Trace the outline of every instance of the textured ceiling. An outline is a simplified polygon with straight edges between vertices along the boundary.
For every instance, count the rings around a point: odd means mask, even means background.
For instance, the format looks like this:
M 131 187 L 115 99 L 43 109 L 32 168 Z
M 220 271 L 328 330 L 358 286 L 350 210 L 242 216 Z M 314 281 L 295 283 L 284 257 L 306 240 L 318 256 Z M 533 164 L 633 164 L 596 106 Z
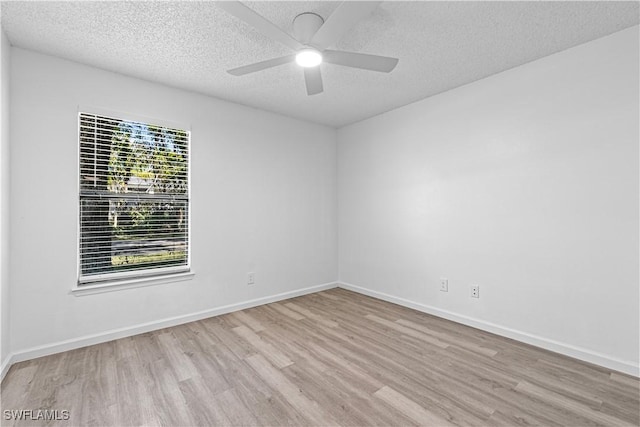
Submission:
M 10 1 L 1 3 L 2 25 L 12 45 L 49 54 L 109 70 L 206 94 L 251 106 L 335 127 L 343 126 L 539 58 L 638 24 L 639 2 L 385 2 L 348 32 L 336 45 L 337 49 L 397 57 L 401 61 L 392 73 L 386 74 L 321 64 L 325 92 L 307 97 L 302 72 L 294 63 L 241 77 L 226 74 L 227 69 L 291 53 L 286 47 L 268 39 L 211 2 L 52 2 Z M 327 18 L 339 2 L 245 2 L 249 6 L 286 31 L 291 33 L 291 21 L 298 14 L 309 10 Z

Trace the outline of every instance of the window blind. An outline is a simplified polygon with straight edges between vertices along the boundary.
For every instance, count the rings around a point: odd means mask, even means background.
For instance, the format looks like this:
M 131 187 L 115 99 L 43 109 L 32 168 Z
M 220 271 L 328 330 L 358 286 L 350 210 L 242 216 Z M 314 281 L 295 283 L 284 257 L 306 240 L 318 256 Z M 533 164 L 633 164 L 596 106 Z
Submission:
M 79 284 L 189 270 L 189 132 L 182 130 L 80 112 L 79 117 L 79 235 Z

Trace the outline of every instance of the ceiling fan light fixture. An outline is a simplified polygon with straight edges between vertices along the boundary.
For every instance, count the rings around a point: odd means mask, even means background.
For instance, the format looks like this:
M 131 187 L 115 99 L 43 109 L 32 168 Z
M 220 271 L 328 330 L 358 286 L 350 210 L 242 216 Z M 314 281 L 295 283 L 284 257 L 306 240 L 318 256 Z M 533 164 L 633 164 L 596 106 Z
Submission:
M 306 48 L 299 51 L 296 55 L 296 62 L 299 66 L 307 68 L 311 67 L 315 67 L 322 63 L 322 55 L 319 51 L 310 48 Z
M 323 92 L 323 86 L 320 65 L 323 62 L 347 67 L 387 73 L 393 70 L 399 60 L 395 58 L 352 52 L 331 50 L 327 48 L 335 45 L 351 27 L 373 11 L 380 2 L 376 1 L 342 1 L 326 21 L 319 15 L 312 12 L 305 12 L 296 16 L 293 21 L 293 35 L 286 32 L 239 0 L 216 1 L 219 7 L 254 28 L 265 36 L 274 40 L 293 50 L 295 53 L 227 70 L 230 75 L 240 76 L 275 67 L 295 61 L 303 69 L 307 95 L 315 95 Z

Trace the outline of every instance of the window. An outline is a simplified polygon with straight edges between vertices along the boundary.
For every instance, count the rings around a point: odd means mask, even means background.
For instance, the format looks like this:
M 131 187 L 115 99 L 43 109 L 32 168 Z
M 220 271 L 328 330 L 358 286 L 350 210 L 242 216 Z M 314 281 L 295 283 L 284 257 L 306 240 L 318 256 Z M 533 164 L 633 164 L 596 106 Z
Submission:
M 189 135 L 188 131 L 92 114 L 79 113 L 79 170 L 80 174 L 79 197 L 79 285 L 110 280 L 119 280 L 189 271 Z

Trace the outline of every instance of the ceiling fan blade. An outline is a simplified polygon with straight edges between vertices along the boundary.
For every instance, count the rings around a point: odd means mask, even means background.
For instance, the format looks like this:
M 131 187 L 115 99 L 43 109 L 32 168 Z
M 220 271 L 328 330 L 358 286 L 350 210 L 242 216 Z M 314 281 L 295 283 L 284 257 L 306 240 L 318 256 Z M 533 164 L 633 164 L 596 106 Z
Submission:
M 229 1 L 217 1 L 216 3 L 219 7 L 232 15 L 254 27 L 258 31 L 264 35 L 283 44 L 295 50 L 301 49 L 304 46 L 281 29 L 239 1 L 233 0 Z
M 328 18 L 312 38 L 310 44 L 322 50 L 333 45 L 351 28 L 359 21 L 372 12 L 382 1 L 343 1 L 337 8 Z
M 305 83 L 306 85 L 308 95 L 314 95 L 323 92 L 323 86 L 321 74 L 320 67 L 311 67 L 307 68 L 304 68 Z
M 271 59 L 248 65 L 235 68 L 227 71 L 230 75 L 231 74 L 235 76 L 240 76 L 274 67 L 295 61 L 295 54 L 285 56 Z
M 322 54 L 325 62 L 344 66 L 388 73 L 394 69 L 399 60 L 395 58 L 366 54 L 341 51 L 325 50 Z

